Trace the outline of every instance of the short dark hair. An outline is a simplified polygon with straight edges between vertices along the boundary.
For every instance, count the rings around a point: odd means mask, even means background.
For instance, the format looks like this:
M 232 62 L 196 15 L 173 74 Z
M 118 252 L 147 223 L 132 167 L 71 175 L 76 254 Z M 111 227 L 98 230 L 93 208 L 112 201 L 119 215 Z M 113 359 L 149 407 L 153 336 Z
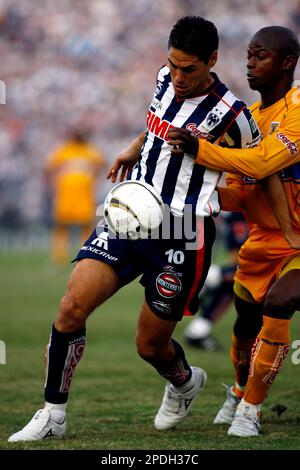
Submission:
M 173 47 L 187 53 L 200 57 L 198 58 L 207 64 L 213 52 L 218 49 L 219 39 L 217 29 L 213 23 L 201 17 L 195 16 L 186 16 L 179 19 L 173 27 L 169 36 L 168 44 L 168 48 Z
M 276 51 L 283 57 L 290 55 L 297 57 L 299 57 L 300 53 L 300 45 L 297 36 L 293 31 L 288 28 L 281 26 L 274 26 L 264 27 L 257 32 L 253 37 L 262 37 L 267 46 Z

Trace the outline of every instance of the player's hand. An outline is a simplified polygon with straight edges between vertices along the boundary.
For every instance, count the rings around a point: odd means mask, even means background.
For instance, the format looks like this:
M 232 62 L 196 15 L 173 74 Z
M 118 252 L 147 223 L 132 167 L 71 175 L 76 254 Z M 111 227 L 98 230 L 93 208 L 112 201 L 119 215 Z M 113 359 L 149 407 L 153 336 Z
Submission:
M 108 171 L 107 175 L 107 179 L 111 179 L 112 183 L 115 183 L 117 181 L 119 172 L 121 169 L 121 172 L 119 176 L 119 180 L 120 182 L 124 181 L 129 173 L 135 165 L 138 159 L 138 157 L 134 156 L 129 157 L 125 154 L 120 153 Z
M 173 147 L 171 151 L 172 155 L 176 155 L 184 153 L 188 154 L 196 158 L 198 153 L 199 143 L 198 138 L 191 134 L 187 129 L 181 128 L 171 128 L 168 133 L 168 144 Z
M 119 171 L 121 168 L 121 173 L 119 177 L 119 181 L 122 182 L 133 168 L 137 162 L 139 158 L 141 149 L 144 141 L 145 135 L 145 131 L 144 131 L 136 138 L 124 149 L 120 153 L 116 158 L 114 162 L 108 171 L 107 175 L 107 179 L 111 179 L 114 184 L 117 180 Z

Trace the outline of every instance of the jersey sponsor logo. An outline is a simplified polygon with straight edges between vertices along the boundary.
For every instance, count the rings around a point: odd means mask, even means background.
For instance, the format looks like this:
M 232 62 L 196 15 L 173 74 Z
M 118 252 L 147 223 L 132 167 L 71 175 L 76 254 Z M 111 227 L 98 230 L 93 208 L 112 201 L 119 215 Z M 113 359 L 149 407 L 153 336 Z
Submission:
M 162 108 L 162 104 L 158 99 L 154 98 L 153 99 L 151 103 L 151 107 L 153 107 L 158 110 L 161 110 Z
M 155 135 L 163 140 L 168 140 L 167 136 L 169 129 L 173 128 L 174 126 L 169 123 L 169 122 L 165 120 L 161 120 L 159 116 L 155 115 L 152 111 L 148 111 L 147 120 L 147 126 L 150 132 L 154 133 Z
M 164 297 L 165 298 L 172 298 L 179 294 L 181 292 L 182 288 L 182 284 L 179 278 L 176 276 L 168 272 L 160 273 L 156 280 L 156 288 L 160 295 Z
M 281 133 L 276 134 L 276 138 L 282 142 L 287 148 L 291 156 L 297 153 L 298 151 L 298 149 L 296 143 L 290 140 L 284 133 L 280 132 Z
M 101 256 L 111 261 L 118 261 L 118 258 L 114 256 L 110 255 L 104 251 L 101 250 L 90 246 L 86 245 L 81 248 L 81 251 L 86 251 L 97 254 L 99 256 Z
M 161 301 L 152 301 L 151 303 L 154 308 L 159 311 L 163 313 L 171 313 L 172 309 L 171 305 Z
M 213 135 L 212 135 L 207 132 L 200 131 L 195 123 L 190 123 L 186 125 L 186 129 L 190 131 L 191 133 L 192 134 L 201 139 L 206 139 L 204 140 L 210 141 L 213 137 Z

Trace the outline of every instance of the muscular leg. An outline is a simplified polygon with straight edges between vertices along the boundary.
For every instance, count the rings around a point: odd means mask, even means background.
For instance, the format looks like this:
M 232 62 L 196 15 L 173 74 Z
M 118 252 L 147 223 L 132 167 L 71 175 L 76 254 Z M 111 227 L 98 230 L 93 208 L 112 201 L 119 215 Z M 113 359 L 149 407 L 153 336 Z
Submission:
M 115 292 L 118 288 L 118 278 L 114 271 L 109 265 L 97 260 L 87 259 L 83 259 L 77 263 L 70 278 L 66 293 L 61 302 L 57 318 L 53 327 L 46 353 L 46 374 L 45 397 L 46 402 L 58 404 L 67 402 L 69 390 L 74 371 L 83 354 L 85 345 L 85 326 L 86 320 L 92 311 L 101 304 Z
M 214 424 L 232 424 L 236 411 L 244 392 L 248 377 L 252 348 L 256 337 L 262 325 L 262 313 L 263 305 L 255 303 L 249 291 L 236 282 L 235 287 L 234 302 L 237 315 L 233 330 L 231 351 L 230 353 L 235 373 L 235 386 L 227 388 L 227 392 L 226 399 L 221 408 L 218 412 L 214 420 Z
M 66 292 L 61 301 L 60 307 L 55 324 L 56 329 L 63 333 L 68 333 L 84 327 L 87 318 L 94 309 L 100 305 L 118 290 L 118 278 L 112 267 L 100 261 L 91 259 L 81 259 L 76 265 L 71 275 Z
M 138 324 L 136 340 L 137 350 L 141 357 L 155 367 L 159 374 L 171 382 L 166 385 L 163 399 L 159 410 L 154 419 L 154 425 L 157 430 L 165 430 L 170 429 L 178 425 L 188 414 L 192 401 L 203 388 L 206 381 L 206 372 L 199 368 L 191 368 L 187 362 L 183 349 L 171 336 L 176 325 L 176 321 L 169 321 L 158 318 L 151 310 L 145 301 L 143 305 Z
M 156 368 L 160 374 L 169 380 L 175 387 L 181 386 L 191 378 L 191 369 L 186 360 L 184 352 L 179 344 L 171 338 L 177 322 L 160 319 L 151 310 L 146 302 L 144 302 L 138 323 L 136 338 L 137 349 L 140 356 Z
M 251 302 L 247 302 L 235 294 L 234 296 L 234 300 L 237 317 L 234 325 L 232 338 L 231 357 L 234 366 L 235 374 L 235 384 L 234 391 L 237 396 L 241 397 L 245 386 L 247 382 L 251 356 L 251 351 L 257 335 L 260 330 L 262 323 L 262 313 L 263 305 Z
M 259 434 L 260 422 L 259 422 L 261 406 L 268 394 L 270 388 L 278 374 L 289 348 L 290 334 L 290 319 L 293 313 L 300 305 L 300 291 L 299 287 L 300 279 L 300 256 L 289 262 L 282 272 L 279 280 L 275 282 L 267 294 L 265 300 L 263 307 L 263 324 L 255 340 L 252 350 L 248 377 L 242 400 L 237 406 L 231 426 L 228 431 L 229 435 L 244 437 L 256 436 Z
M 257 337 L 252 356 L 249 376 L 244 395 L 244 399 L 251 404 L 261 404 L 267 396 L 269 390 L 279 372 L 284 359 L 288 353 L 290 341 L 290 319 L 295 311 L 300 308 L 300 269 L 293 269 L 284 273 L 273 285 L 266 296 L 263 313 L 263 326 Z
M 293 269 L 286 272 L 283 272 L 279 279 L 275 282 L 267 294 L 264 306 L 264 315 L 276 318 L 281 318 L 290 319 L 295 311 L 300 309 L 300 269 Z
M 46 355 L 45 407 L 37 412 L 29 423 L 21 430 L 8 438 L 10 442 L 39 440 L 52 436 L 60 437 L 66 432 L 66 423 L 65 419 L 68 393 L 76 366 L 83 355 L 85 343 L 85 322 L 91 312 L 115 292 L 119 284 L 117 275 L 111 267 L 100 261 L 89 259 L 82 259 L 75 267 L 70 279 L 66 293 L 62 300 L 57 318 L 51 333 Z

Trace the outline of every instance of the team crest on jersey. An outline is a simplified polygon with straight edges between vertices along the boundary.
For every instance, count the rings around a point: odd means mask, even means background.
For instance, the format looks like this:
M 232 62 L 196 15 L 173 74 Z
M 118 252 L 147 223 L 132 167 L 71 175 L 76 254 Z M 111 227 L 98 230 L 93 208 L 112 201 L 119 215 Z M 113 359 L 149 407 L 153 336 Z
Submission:
M 213 112 L 209 112 L 206 118 L 206 125 L 211 128 L 216 126 L 221 120 L 221 119 L 217 114 Z
M 195 123 L 190 123 L 186 125 L 186 129 L 190 131 L 191 133 L 192 134 L 201 139 L 206 139 L 204 140 L 210 141 L 213 137 L 213 135 L 212 135 L 207 132 L 200 131 Z
M 160 274 L 159 274 L 157 278 L 156 279 L 156 288 L 158 292 L 162 297 L 167 298 L 172 298 L 179 294 L 181 292 L 182 288 L 182 284 L 179 278 L 173 274 L 169 272 L 164 272 Z
M 279 127 L 280 126 L 280 122 L 272 122 L 270 125 L 269 131 L 268 135 L 270 135 L 274 133 Z
M 163 83 L 159 81 L 158 80 L 155 92 L 156 95 L 160 93 L 162 89 L 163 85 Z

